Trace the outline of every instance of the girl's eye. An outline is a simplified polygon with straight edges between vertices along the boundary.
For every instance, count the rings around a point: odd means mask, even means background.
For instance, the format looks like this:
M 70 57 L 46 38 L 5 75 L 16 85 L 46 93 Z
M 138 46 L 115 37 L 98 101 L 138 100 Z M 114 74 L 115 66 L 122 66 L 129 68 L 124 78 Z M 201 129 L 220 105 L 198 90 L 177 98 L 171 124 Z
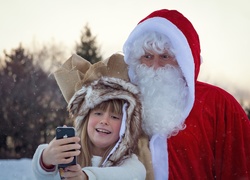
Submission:
M 110 116 L 114 119 L 119 120 L 121 118 L 117 116 L 112 115 L 114 116 Z
M 94 112 L 94 114 L 98 116 L 102 114 L 101 112 Z

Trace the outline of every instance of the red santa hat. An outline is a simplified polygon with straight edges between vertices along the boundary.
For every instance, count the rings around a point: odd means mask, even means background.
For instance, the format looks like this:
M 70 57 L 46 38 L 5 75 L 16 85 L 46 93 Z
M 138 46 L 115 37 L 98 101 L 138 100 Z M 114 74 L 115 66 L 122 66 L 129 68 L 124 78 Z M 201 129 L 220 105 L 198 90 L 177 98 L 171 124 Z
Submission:
M 180 12 L 173 10 L 162 9 L 153 12 L 139 22 L 129 36 L 123 47 L 124 57 L 125 62 L 129 65 L 133 63 L 131 63 L 130 53 L 133 52 L 133 44 L 135 40 L 139 38 L 143 34 L 149 32 L 157 32 L 166 35 L 170 40 L 172 46 L 174 50 L 175 56 L 180 67 L 186 80 L 187 84 L 189 88 L 188 105 L 185 110 L 184 116 L 187 117 L 192 108 L 194 101 L 194 84 L 197 79 L 200 67 L 201 60 L 200 51 L 200 46 L 199 37 L 191 22 L 184 16 Z M 132 71 L 129 74 L 130 78 L 134 75 Z
M 200 46 L 199 37 L 191 22 L 184 16 L 179 12 L 175 10 L 171 10 L 164 9 L 156 11 L 155 11 L 149 15 L 145 18 L 140 21 L 139 24 L 151 18 L 157 17 L 162 18 L 164 18 L 169 21 L 179 29 L 183 34 L 185 36 L 192 53 L 194 59 L 195 67 L 195 76 L 197 80 L 197 77 L 199 72 L 201 59 L 200 58 Z M 170 38 L 172 39 L 173 38 L 169 37 L 167 32 L 166 31 L 166 35 Z

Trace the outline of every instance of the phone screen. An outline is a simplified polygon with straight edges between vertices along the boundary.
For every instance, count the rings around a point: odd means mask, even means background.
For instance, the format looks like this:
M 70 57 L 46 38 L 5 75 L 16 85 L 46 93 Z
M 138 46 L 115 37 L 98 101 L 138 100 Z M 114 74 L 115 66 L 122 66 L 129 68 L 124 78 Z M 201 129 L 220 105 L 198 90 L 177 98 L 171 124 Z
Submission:
M 73 137 L 75 136 L 75 131 L 74 127 L 57 127 L 56 130 L 56 139 L 60 139 L 64 138 Z M 58 168 L 64 168 L 70 165 L 75 165 L 76 163 L 76 156 L 74 156 L 74 158 L 72 162 L 65 164 L 60 164 L 59 163 Z M 69 151 L 75 151 L 73 150 L 75 149 L 71 150 Z

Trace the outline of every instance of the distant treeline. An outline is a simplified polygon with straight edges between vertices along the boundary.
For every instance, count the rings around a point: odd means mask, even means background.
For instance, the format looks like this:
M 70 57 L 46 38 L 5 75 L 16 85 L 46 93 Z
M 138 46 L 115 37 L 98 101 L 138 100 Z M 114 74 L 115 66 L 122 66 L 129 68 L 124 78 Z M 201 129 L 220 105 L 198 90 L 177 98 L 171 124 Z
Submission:
M 68 58 L 64 56 L 62 48 L 53 46 L 53 48 L 44 47 L 36 52 L 29 52 L 28 49 L 24 49 L 22 45 L 8 53 L 4 51 L 4 55 L 3 59 L 0 59 L 0 116 L 0 159 L 16 159 L 25 157 L 31 159 L 38 145 L 42 143 L 47 143 L 53 139 L 55 135 L 55 129 L 57 126 L 68 125 L 73 125 L 73 122 L 70 122 L 68 113 L 66 109 L 67 104 L 62 95 L 52 73 L 56 66 L 58 66 Z M 92 63 L 103 59 L 96 44 L 96 37 L 93 37 L 87 24 L 81 34 L 80 41 L 76 46 L 75 53 L 90 61 Z

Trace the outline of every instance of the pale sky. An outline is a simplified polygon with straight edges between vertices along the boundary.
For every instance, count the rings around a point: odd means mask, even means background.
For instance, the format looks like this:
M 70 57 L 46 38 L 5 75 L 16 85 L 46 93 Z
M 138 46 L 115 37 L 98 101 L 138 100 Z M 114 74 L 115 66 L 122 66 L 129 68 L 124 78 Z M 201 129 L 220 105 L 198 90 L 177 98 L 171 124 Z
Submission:
M 18 47 L 20 42 L 27 48 L 31 47 L 34 41 L 43 44 L 49 43 L 53 40 L 67 47 L 67 52 L 72 52 L 76 41 L 79 41 L 81 31 L 86 23 L 89 23 L 92 33 L 97 36 L 97 42 L 101 47 L 102 54 L 106 57 L 122 49 L 123 44 L 131 31 L 139 21 L 153 11 L 164 8 L 171 9 L 176 9 L 182 13 L 192 22 L 200 37 L 201 47 L 203 61 L 199 78 L 200 80 L 212 83 L 224 88 L 240 98 L 248 97 L 250 100 L 250 13 L 249 9 L 250 5 L 250 0 L 148 0 L 104 0 L 106 1 L 97 0 L 0 0 L 0 55 L 5 50 L 9 51 Z

